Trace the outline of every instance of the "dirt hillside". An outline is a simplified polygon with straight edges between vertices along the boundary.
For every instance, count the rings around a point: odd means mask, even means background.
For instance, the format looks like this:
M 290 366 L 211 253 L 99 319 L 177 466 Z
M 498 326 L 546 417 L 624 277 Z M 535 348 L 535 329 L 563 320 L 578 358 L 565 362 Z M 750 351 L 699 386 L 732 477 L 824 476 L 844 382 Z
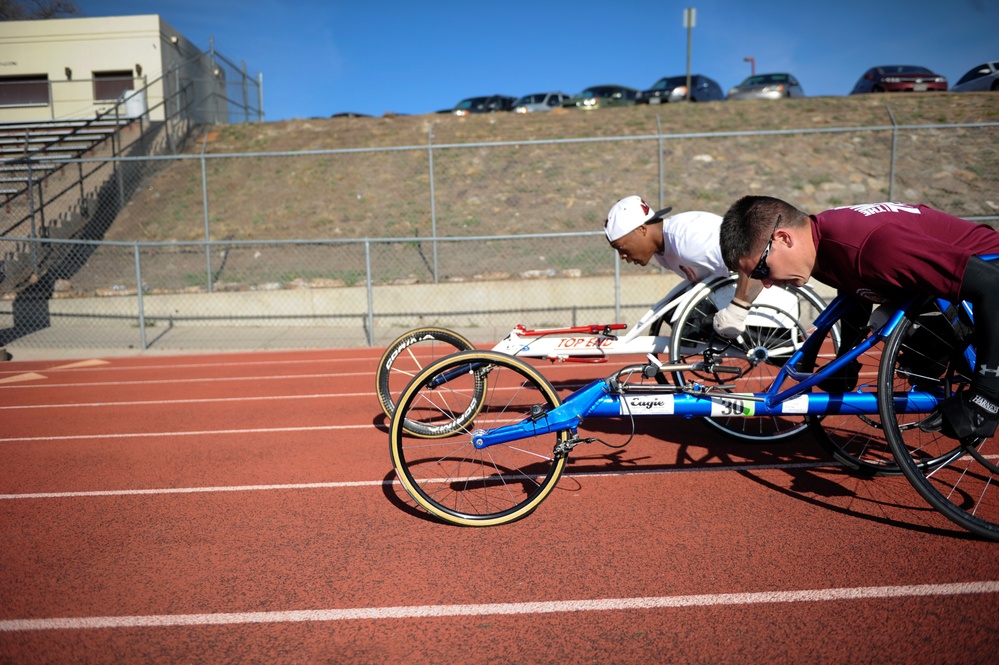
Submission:
M 662 179 L 668 202 L 678 208 L 723 211 L 734 198 L 745 193 L 773 193 L 809 209 L 887 198 L 892 124 L 921 126 L 999 121 L 999 97 L 995 93 L 879 95 L 643 106 L 590 111 L 564 110 L 525 115 L 509 113 L 460 117 L 447 114 L 301 120 L 207 128 L 186 146 L 187 156 L 206 154 L 210 232 L 213 239 L 360 238 L 495 234 L 595 230 L 615 197 L 639 192 L 656 204 Z M 895 198 L 914 199 L 966 216 L 996 214 L 997 134 L 994 128 L 976 132 L 928 130 L 906 131 L 896 158 Z M 145 178 L 139 191 L 106 234 L 108 240 L 204 240 L 204 215 L 199 158 L 172 163 Z M 785 135 L 782 131 L 872 127 L 884 131 Z M 434 145 L 434 202 L 430 196 L 427 144 Z M 763 136 L 715 136 L 724 132 L 774 132 Z M 366 152 L 373 148 L 410 148 L 398 151 Z M 661 167 L 656 136 L 663 136 Z M 567 145 L 544 142 L 564 139 L 575 140 Z M 351 153 L 321 154 L 323 150 L 347 150 Z

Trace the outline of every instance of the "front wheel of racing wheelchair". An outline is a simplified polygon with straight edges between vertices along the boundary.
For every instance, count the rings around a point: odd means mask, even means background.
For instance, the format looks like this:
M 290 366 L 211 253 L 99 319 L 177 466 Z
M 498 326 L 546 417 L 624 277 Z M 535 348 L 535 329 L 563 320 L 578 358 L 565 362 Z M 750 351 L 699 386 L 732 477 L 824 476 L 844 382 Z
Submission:
M 416 503 L 437 518 L 453 524 L 467 526 L 491 526 L 515 521 L 531 513 L 553 490 L 566 464 L 568 451 L 565 447 L 571 433 L 567 430 L 519 439 L 510 443 L 480 448 L 475 445 L 476 435 L 483 430 L 540 417 L 563 403 L 552 384 L 532 366 L 510 355 L 492 351 L 465 351 L 438 359 L 421 371 L 402 393 L 389 432 L 391 457 L 399 480 Z M 406 423 L 418 422 L 440 435 L 433 438 L 414 435 Z

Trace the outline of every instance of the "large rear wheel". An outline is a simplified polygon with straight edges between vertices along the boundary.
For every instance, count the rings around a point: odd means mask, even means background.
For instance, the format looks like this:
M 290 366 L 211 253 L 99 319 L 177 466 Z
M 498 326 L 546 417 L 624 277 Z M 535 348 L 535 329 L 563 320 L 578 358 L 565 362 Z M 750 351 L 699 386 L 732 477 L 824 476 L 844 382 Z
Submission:
M 897 475 L 901 472 L 891 449 L 881 416 L 877 414 L 825 414 L 808 416 L 812 433 L 818 443 L 835 459 L 856 474 L 862 476 Z M 905 341 L 900 348 L 909 365 L 903 370 L 912 382 L 934 386 L 946 370 L 946 362 L 928 357 L 922 349 L 936 349 L 948 344 L 940 332 L 932 332 L 933 313 L 926 313 L 914 321 L 905 318 L 901 324 Z M 876 345 L 858 357 L 856 382 L 842 375 L 831 379 L 832 387 L 820 384 L 819 388 L 831 393 L 842 392 L 872 392 L 881 395 L 880 368 L 885 361 L 886 345 Z M 798 366 L 804 371 L 818 372 L 835 359 L 837 346 L 827 340 L 814 350 L 818 353 L 807 355 Z M 950 456 L 949 451 L 945 454 L 922 457 L 916 462 L 920 468 L 927 470 L 946 462 Z M 926 417 L 926 413 L 910 416 L 906 429 L 913 429 Z M 911 369 L 918 365 L 920 370 Z
M 886 342 L 879 373 L 880 395 L 894 394 L 894 399 L 879 399 L 879 408 L 887 441 L 903 474 L 932 506 L 953 522 L 986 539 L 999 541 L 999 440 L 995 437 L 958 442 L 937 431 L 924 431 L 927 413 L 906 413 L 902 407 L 907 399 L 919 393 L 931 393 L 942 399 L 967 389 L 971 382 L 971 367 L 965 355 L 971 344 L 971 327 L 956 326 L 949 334 L 938 334 L 930 355 L 923 343 L 916 344 L 914 331 L 923 326 L 921 320 L 905 318 Z

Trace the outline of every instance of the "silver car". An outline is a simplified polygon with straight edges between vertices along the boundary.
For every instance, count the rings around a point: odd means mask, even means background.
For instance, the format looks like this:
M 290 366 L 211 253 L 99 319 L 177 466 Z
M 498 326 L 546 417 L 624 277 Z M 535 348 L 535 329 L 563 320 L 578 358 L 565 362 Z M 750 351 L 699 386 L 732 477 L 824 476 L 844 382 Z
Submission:
M 790 97 L 803 97 L 804 93 L 802 87 L 794 76 L 788 73 L 770 73 L 750 76 L 734 87 L 730 89 L 727 96 L 728 100 L 747 99 L 776 99 Z
M 515 113 L 526 113 L 542 111 L 547 111 L 557 107 L 561 106 L 562 102 L 568 100 L 570 96 L 561 92 L 545 92 L 526 95 L 515 101 L 513 109 Z
M 999 91 L 999 62 L 993 61 L 974 67 L 961 77 L 957 83 L 950 90 L 958 92 L 975 91 Z

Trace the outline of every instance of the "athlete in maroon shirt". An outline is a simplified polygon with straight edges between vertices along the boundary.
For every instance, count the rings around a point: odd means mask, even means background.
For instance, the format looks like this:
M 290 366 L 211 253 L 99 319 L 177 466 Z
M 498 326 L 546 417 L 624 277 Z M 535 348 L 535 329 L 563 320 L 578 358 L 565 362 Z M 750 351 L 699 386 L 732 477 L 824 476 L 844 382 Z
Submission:
M 724 217 L 719 236 L 723 259 L 730 269 L 760 280 L 766 285 L 804 285 L 811 276 L 863 302 L 899 302 L 915 294 L 971 302 L 975 309 L 977 364 L 970 390 L 943 401 L 939 411 L 944 431 L 955 438 L 993 436 L 999 419 L 999 288 L 999 266 L 979 259 L 980 255 L 999 253 L 999 232 L 986 225 L 977 224 L 919 205 L 883 203 L 843 207 L 810 216 L 778 198 L 747 195 L 732 205 Z

